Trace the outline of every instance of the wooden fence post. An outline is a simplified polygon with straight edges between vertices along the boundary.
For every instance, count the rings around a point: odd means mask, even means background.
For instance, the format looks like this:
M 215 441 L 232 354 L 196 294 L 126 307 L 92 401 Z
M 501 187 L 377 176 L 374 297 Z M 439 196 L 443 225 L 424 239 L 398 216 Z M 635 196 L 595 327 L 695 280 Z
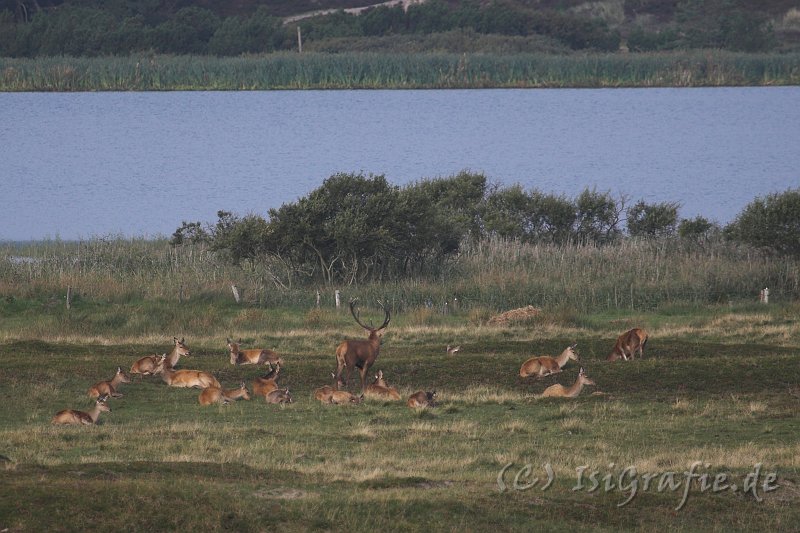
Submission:
M 235 300 L 237 304 L 240 303 L 240 296 L 239 291 L 236 285 L 232 283 L 231 288 L 232 292 Z
M 340 292 L 339 290 L 335 290 L 335 304 L 337 311 L 340 307 Z
M 71 309 L 72 290 L 71 286 L 68 286 L 66 296 L 66 308 L 67 310 Z

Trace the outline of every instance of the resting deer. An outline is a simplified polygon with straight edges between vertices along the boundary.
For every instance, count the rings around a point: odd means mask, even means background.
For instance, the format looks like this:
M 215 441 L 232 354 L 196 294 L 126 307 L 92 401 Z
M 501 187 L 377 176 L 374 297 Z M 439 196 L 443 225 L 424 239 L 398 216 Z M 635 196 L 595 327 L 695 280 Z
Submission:
M 171 368 L 175 368 L 182 356 L 190 356 L 191 352 L 185 344 L 183 338 L 179 340 L 174 336 L 174 347 L 169 353 L 162 356 L 156 355 L 145 356 L 136 361 L 132 366 L 130 370 L 130 374 L 137 374 L 141 377 L 148 375 L 154 375 L 159 372 L 158 367 L 160 360 L 166 359 Z
M 279 389 L 276 381 L 281 368 L 279 362 L 274 368 L 270 368 L 269 372 L 263 376 L 255 378 L 253 382 L 253 394 L 256 396 L 262 396 L 266 398 L 267 395 L 273 391 Z
M 323 403 L 331 403 L 330 400 L 331 396 L 335 391 L 339 391 L 344 387 L 344 383 L 339 379 L 336 378 L 336 374 L 332 371 L 330 375 L 334 381 L 335 385 L 333 386 L 329 385 L 325 385 L 315 390 L 314 394 L 314 398 L 319 401 Z
M 167 355 L 165 352 L 163 355 L 153 355 L 142 357 L 133 364 L 130 370 L 130 374 L 138 374 L 140 378 L 146 375 L 153 375 L 159 372 L 158 368 L 160 362 L 166 359 Z
M 381 327 L 375 328 L 367 326 L 361 322 L 355 308 L 357 299 L 352 299 L 349 304 L 351 312 L 356 322 L 370 334 L 367 340 L 346 340 L 339 344 L 336 350 L 337 366 L 336 377 L 339 381 L 343 368 L 347 370 L 346 377 L 344 381 L 345 385 L 349 382 L 350 374 L 353 369 L 358 368 L 360 373 L 362 393 L 365 388 L 366 376 L 379 354 L 381 342 L 381 331 L 388 326 L 390 319 L 390 313 L 387 307 L 378 302 L 385 314 L 385 319 Z
M 346 404 L 359 404 L 363 402 L 364 398 L 364 394 L 359 395 L 361 396 L 356 396 L 348 391 L 341 390 L 337 390 L 332 392 L 327 403 L 339 405 Z
M 163 381 L 170 386 L 183 388 L 187 388 L 191 387 L 204 389 L 212 386 L 214 387 L 221 388 L 220 384 L 216 378 L 208 372 L 195 370 L 174 370 L 168 365 L 168 361 L 164 360 L 159 363 L 158 371 L 161 372 Z
M 584 369 L 581 367 L 576 381 L 571 387 L 565 387 L 560 384 L 555 384 L 547 387 L 541 395 L 540 398 L 553 397 L 574 398 L 578 396 L 585 385 L 595 385 L 595 382 L 586 376 Z
M 534 375 L 536 379 L 560 372 L 570 359 L 578 361 L 578 356 L 574 350 L 577 344 L 569 345 L 558 357 L 546 356 L 534 357 L 529 359 L 522 364 L 519 372 L 520 378 L 524 378 Z
M 198 398 L 199 403 L 205 406 L 217 403 L 224 404 L 235 401 L 239 399 L 250 400 L 250 396 L 243 380 L 239 388 L 227 390 L 212 386 L 204 389 L 200 394 Z
M 259 364 L 273 364 L 282 362 L 277 353 L 273 350 L 258 348 L 240 350 L 241 338 L 237 344 L 233 342 L 228 337 L 227 344 L 230 354 L 230 363 L 234 365 Z
M 401 397 L 397 389 L 393 387 L 389 387 L 384 380 L 382 371 L 379 370 L 373 383 L 367 386 L 365 392 L 365 396 L 378 399 L 393 400 L 400 400 Z
M 94 407 L 87 412 L 69 409 L 60 411 L 55 414 L 51 422 L 54 424 L 65 424 L 88 425 L 96 424 L 98 420 L 100 412 L 109 412 L 112 410 L 106 405 L 107 396 L 100 396 L 96 401 Z
M 122 383 L 130 383 L 130 380 L 126 374 L 118 367 L 116 374 L 111 380 L 98 382 L 89 389 L 88 395 L 93 398 L 97 398 L 104 395 L 116 398 L 124 396 L 116 391 L 117 387 Z
M 451 347 L 451 345 L 447 345 L 446 350 L 447 354 L 451 356 L 456 355 L 457 352 L 460 351 L 461 347 L 459 346 Z
M 272 404 L 277 404 L 292 403 L 293 400 L 288 388 L 284 389 L 278 389 L 274 390 L 268 394 L 265 398 L 266 402 Z
M 409 397 L 407 401 L 407 405 L 412 408 L 436 407 L 436 403 L 435 401 L 437 394 L 435 390 L 430 392 L 422 391 L 416 392 Z
M 634 328 L 624 333 L 618 337 L 613 349 L 607 358 L 608 361 L 616 361 L 620 359 L 627 360 L 633 360 L 635 352 L 638 352 L 640 357 L 643 357 L 644 350 L 649 336 L 645 330 L 638 328 Z

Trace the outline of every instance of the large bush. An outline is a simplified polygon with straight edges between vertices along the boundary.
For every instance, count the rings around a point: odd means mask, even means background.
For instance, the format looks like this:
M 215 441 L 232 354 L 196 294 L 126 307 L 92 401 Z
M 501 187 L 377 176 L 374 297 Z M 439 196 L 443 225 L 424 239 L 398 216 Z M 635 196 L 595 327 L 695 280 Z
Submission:
M 725 228 L 726 235 L 731 239 L 757 247 L 790 255 L 800 255 L 800 189 L 793 189 L 780 193 L 776 193 L 757 198 L 745 207 L 733 222 Z

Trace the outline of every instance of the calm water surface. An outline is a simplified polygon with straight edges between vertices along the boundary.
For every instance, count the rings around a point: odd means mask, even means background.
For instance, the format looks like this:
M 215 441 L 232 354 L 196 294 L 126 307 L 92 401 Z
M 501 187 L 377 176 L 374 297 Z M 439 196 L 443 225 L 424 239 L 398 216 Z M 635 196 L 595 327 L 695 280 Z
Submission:
M 702 215 L 726 224 L 754 197 L 800 186 L 800 87 L 767 88 L 547 90 L 184 92 L 152 93 L 0 93 L 0 240 L 56 238 L 71 239 L 105 235 L 148 236 L 169 235 L 184 221 L 214 222 L 217 210 L 265 214 L 268 209 L 304 196 L 337 171 L 384 174 L 390 182 L 401 185 L 421 179 L 452 175 L 464 169 L 483 172 L 490 181 L 574 197 L 587 187 L 629 196 L 633 200 L 681 202 L 681 217 Z

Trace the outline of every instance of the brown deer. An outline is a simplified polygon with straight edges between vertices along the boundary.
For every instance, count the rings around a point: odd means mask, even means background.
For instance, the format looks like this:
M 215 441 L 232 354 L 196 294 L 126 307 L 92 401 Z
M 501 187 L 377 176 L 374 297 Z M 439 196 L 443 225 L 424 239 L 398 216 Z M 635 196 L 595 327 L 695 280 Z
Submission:
M 277 389 L 273 391 L 266 395 L 265 399 L 267 403 L 274 404 L 279 404 L 292 403 L 293 400 L 288 388 L 284 389 Z
M 96 424 L 98 420 L 100 412 L 109 412 L 112 410 L 106 405 L 107 396 L 100 396 L 96 401 L 94 407 L 87 412 L 69 409 L 60 411 L 55 414 L 51 422 L 54 424 L 65 424 L 88 425 Z
M 97 398 L 104 395 L 104 396 L 118 398 L 124 396 L 116 391 L 117 387 L 122 383 L 130 383 L 130 380 L 126 374 L 122 371 L 121 367 L 118 367 L 116 374 L 111 380 L 98 382 L 88 390 L 88 395 L 92 398 Z
M 179 340 L 174 336 L 174 346 L 170 353 L 160 356 L 155 354 L 143 357 L 137 360 L 132 366 L 130 370 L 130 374 L 137 374 L 141 377 L 148 375 L 153 375 L 159 372 L 157 369 L 160 360 L 166 358 L 171 368 L 175 368 L 182 356 L 190 356 L 191 352 L 185 344 L 184 338 Z
M 212 386 L 204 389 L 199 395 L 198 400 L 200 404 L 205 406 L 217 403 L 224 404 L 235 401 L 239 399 L 250 400 L 250 396 L 243 380 L 239 388 L 227 390 Z
M 540 398 L 551 397 L 574 398 L 578 396 L 585 385 L 595 385 L 595 382 L 586 376 L 584 369 L 581 367 L 576 381 L 571 387 L 565 387 L 560 384 L 555 384 L 547 387 L 541 395 Z
M 332 392 L 329 399 L 327 403 L 339 405 L 348 404 L 359 404 L 363 402 L 364 398 L 364 394 L 359 395 L 361 396 L 356 396 L 348 391 L 341 390 L 337 390 Z
M 411 408 L 415 408 L 436 407 L 436 403 L 435 401 L 437 394 L 435 390 L 430 392 L 422 391 L 416 392 L 409 397 L 406 404 Z
M 579 360 L 575 350 L 577 344 L 569 345 L 558 357 L 546 356 L 542 356 L 530 358 L 522 364 L 519 372 L 520 378 L 525 378 L 534 375 L 537 379 L 543 377 L 560 372 L 570 359 L 577 361 Z
M 401 397 L 397 389 L 393 387 L 389 387 L 384 380 L 382 371 L 380 369 L 375 377 L 375 381 L 366 387 L 365 394 L 366 397 L 371 398 L 387 400 L 400 400 Z
M 608 361 L 615 361 L 622 359 L 626 361 L 634 359 L 634 355 L 637 351 L 640 357 L 643 357 L 645 347 L 648 340 L 648 333 L 644 330 L 640 328 L 634 328 L 624 333 L 618 337 L 612 351 L 607 358 Z
M 277 353 L 272 350 L 259 348 L 251 349 L 240 349 L 241 339 L 236 343 L 232 342 L 228 337 L 227 342 L 227 346 L 230 351 L 230 363 L 234 365 L 259 364 L 273 364 L 282 362 Z
M 281 368 L 281 364 L 277 363 L 274 368 L 270 366 L 270 371 L 263 376 L 255 378 L 253 381 L 253 394 L 256 396 L 263 396 L 266 400 L 266 396 L 273 391 L 279 389 L 276 381 Z
M 168 360 L 164 360 L 159 363 L 157 371 L 161 373 L 163 381 L 169 386 L 184 388 L 193 387 L 203 389 L 213 386 L 221 389 L 220 384 L 216 378 L 208 372 L 195 370 L 173 370 L 168 364 Z
M 331 403 L 330 400 L 331 396 L 335 391 L 339 391 L 344 387 L 344 383 L 339 379 L 336 378 L 336 374 L 332 371 L 330 375 L 334 381 L 335 385 L 325 385 L 315 390 L 314 394 L 314 398 L 319 401 L 323 403 Z
M 159 362 L 160 362 L 166 359 L 167 355 L 165 352 L 163 355 L 153 355 L 142 357 L 133 364 L 130 370 L 130 374 L 138 374 L 140 378 L 146 375 L 155 375 L 158 371 Z
M 366 376 L 370 368 L 378 357 L 381 343 L 381 331 L 388 326 L 390 319 L 390 313 L 387 307 L 378 302 L 385 314 L 385 319 L 381 327 L 375 328 L 367 326 L 361 322 L 355 308 L 357 299 L 352 299 L 349 304 L 351 312 L 356 322 L 369 333 L 368 339 L 346 340 L 339 344 L 336 350 L 337 367 L 336 374 L 337 381 L 341 378 L 342 370 L 346 367 L 347 373 L 344 381 L 345 386 L 349 381 L 352 369 L 359 368 L 362 393 L 365 388 Z

